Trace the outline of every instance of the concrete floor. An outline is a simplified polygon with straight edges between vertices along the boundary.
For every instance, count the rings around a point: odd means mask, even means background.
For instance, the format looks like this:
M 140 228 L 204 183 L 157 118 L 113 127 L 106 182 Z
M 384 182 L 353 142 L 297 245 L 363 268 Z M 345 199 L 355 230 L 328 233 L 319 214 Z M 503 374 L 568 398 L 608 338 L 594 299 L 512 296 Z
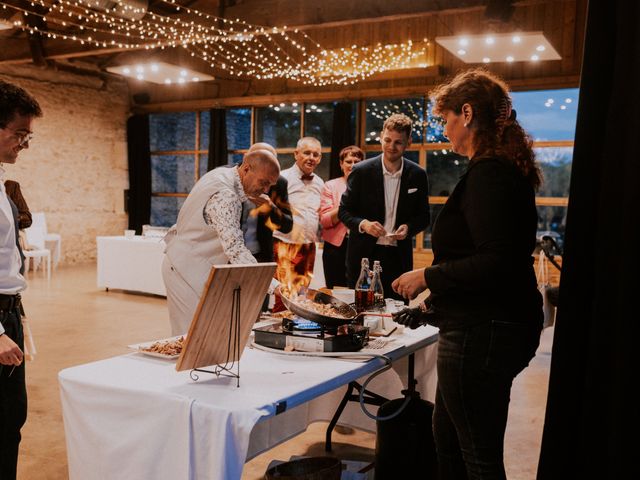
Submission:
M 29 288 L 24 294 L 25 307 L 35 339 L 37 350 L 36 359 L 27 365 L 29 404 L 28 420 L 24 428 L 19 461 L 18 478 L 26 480 L 55 480 L 68 478 L 65 441 L 57 379 L 57 373 L 64 368 L 127 353 L 126 345 L 169 336 L 170 332 L 165 298 L 105 290 L 96 288 L 96 265 L 84 265 L 57 269 L 48 283 L 41 273 L 29 273 Z M 553 331 L 552 327 L 544 332 L 538 354 L 531 364 L 515 381 L 505 444 L 505 461 L 509 480 L 531 480 L 535 478 L 543 426 Z M 260 480 L 272 459 L 288 460 L 292 455 L 323 455 L 326 423 L 318 423 L 310 426 L 306 432 L 251 460 L 245 466 L 243 480 Z M 375 434 L 344 428 L 334 434 L 334 455 L 347 460 L 373 460 Z

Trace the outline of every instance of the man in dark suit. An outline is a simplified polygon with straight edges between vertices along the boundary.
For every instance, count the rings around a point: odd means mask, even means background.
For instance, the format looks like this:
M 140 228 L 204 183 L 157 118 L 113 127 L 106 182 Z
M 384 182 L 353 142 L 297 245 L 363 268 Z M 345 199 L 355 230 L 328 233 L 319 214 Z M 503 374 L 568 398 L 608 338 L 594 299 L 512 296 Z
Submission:
M 391 282 L 403 273 L 413 269 L 412 237 L 426 228 L 430 220 L 428 204 L 428 186 L 426 172 L 418 165 L 404 158 L 403 154 L 411 142 L 411 120 L 403 114 L 393 114 L 385 121 L 381 135 L 382 155 L 356 164 L 348 179 L 347 189 L 342 198 L 339 211 L 339 218 L 350 230 L 347 252 L 347 280 L 350 287 L 354 287 L 360 271 L 360 265 L 362 257 L 380 261 L 382 268 L 382 281 L 385 297 L 402 298 L 391 289 Z

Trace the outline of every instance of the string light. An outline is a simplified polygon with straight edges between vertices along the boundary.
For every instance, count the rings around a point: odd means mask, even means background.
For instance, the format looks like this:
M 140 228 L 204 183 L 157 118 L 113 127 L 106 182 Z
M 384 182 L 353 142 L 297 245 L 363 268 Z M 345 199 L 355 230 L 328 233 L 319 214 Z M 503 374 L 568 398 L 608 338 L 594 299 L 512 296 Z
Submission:
M 32 0 L 29 5 L 21 7 L 0 1 L 2 8 L 41 18 L 47 28 L 15 21 L 13 26 L 30 34 L 103 48 L 126 50 L 150 50 L 172 48 L 183 48 L 192 56 L 205 61 L 211 68 L 225 71 L 230 77 L 265 79 L 288 79 L 315 86 L 336 85 L 351 85 L 379 72 L 413 67 L 426 53 L 428 41 L 416 47 L 412 42 L 370 47 L 353 46 L 334 50 L 326 50 L 304 32 L 294 28 L 256 26 L 237 19 L 233 20 L 219 17 L 177 4 L 175 0 L 160 0 L 182 14 L 181 18 L 166 17 L 119 0 L 110 8 L 101 8 L 96 0 Z M 47 14 L 37 12 L 38 7 L 45 7 Z M 69 28 L 77 29 L 75 33 L 70 33 Z

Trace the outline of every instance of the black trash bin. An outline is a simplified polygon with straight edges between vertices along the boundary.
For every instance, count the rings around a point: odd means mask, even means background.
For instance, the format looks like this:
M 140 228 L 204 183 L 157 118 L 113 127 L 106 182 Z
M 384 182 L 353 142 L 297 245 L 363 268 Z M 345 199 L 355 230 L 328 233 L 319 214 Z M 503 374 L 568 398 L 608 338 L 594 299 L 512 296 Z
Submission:
M 419 392 L 411 390 L 403 391 L 405 397 L 392 400 L 385 403 L 378 409 L 378 417 L 387 417 L 398 411 L 409 396 L 408 404 L 398 416 L 388 420 L 378 420 L 375 457 L 375 480 L 392 480 L 413 478 L 428 479 L 437 479 L 437 461 L 436 452 L 432 429 L 433 404 L 420 398 Z
M 342 462 L 338 459 L 330 457 L 308 457 L 285 462 L 268 469 L 265 475 L 265 480 L 340 480 L 342 471 Z

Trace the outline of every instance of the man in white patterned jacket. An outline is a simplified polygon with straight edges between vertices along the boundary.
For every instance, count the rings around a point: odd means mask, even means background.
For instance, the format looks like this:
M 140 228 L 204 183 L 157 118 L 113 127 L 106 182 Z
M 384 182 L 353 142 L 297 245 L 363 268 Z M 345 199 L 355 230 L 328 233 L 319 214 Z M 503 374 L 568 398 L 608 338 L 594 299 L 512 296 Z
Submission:
M 266 150 L 256 150 L 245 155 L 241 165 L 234 167 L 219 167 L 207 173 L 197 182 L 180 210 L 177 221 L 165 238 L 167 245 L 162 270 L 166 288 L 172 335 L 179 335 L 187 333 L 212 266 L 218 264 L 244 264 L 257 262 L 245 245 L 241 225 L 242 205 L 244 201 L 265 194 L 277 181 L 280 171 L 279 163 L 274 155 Z

